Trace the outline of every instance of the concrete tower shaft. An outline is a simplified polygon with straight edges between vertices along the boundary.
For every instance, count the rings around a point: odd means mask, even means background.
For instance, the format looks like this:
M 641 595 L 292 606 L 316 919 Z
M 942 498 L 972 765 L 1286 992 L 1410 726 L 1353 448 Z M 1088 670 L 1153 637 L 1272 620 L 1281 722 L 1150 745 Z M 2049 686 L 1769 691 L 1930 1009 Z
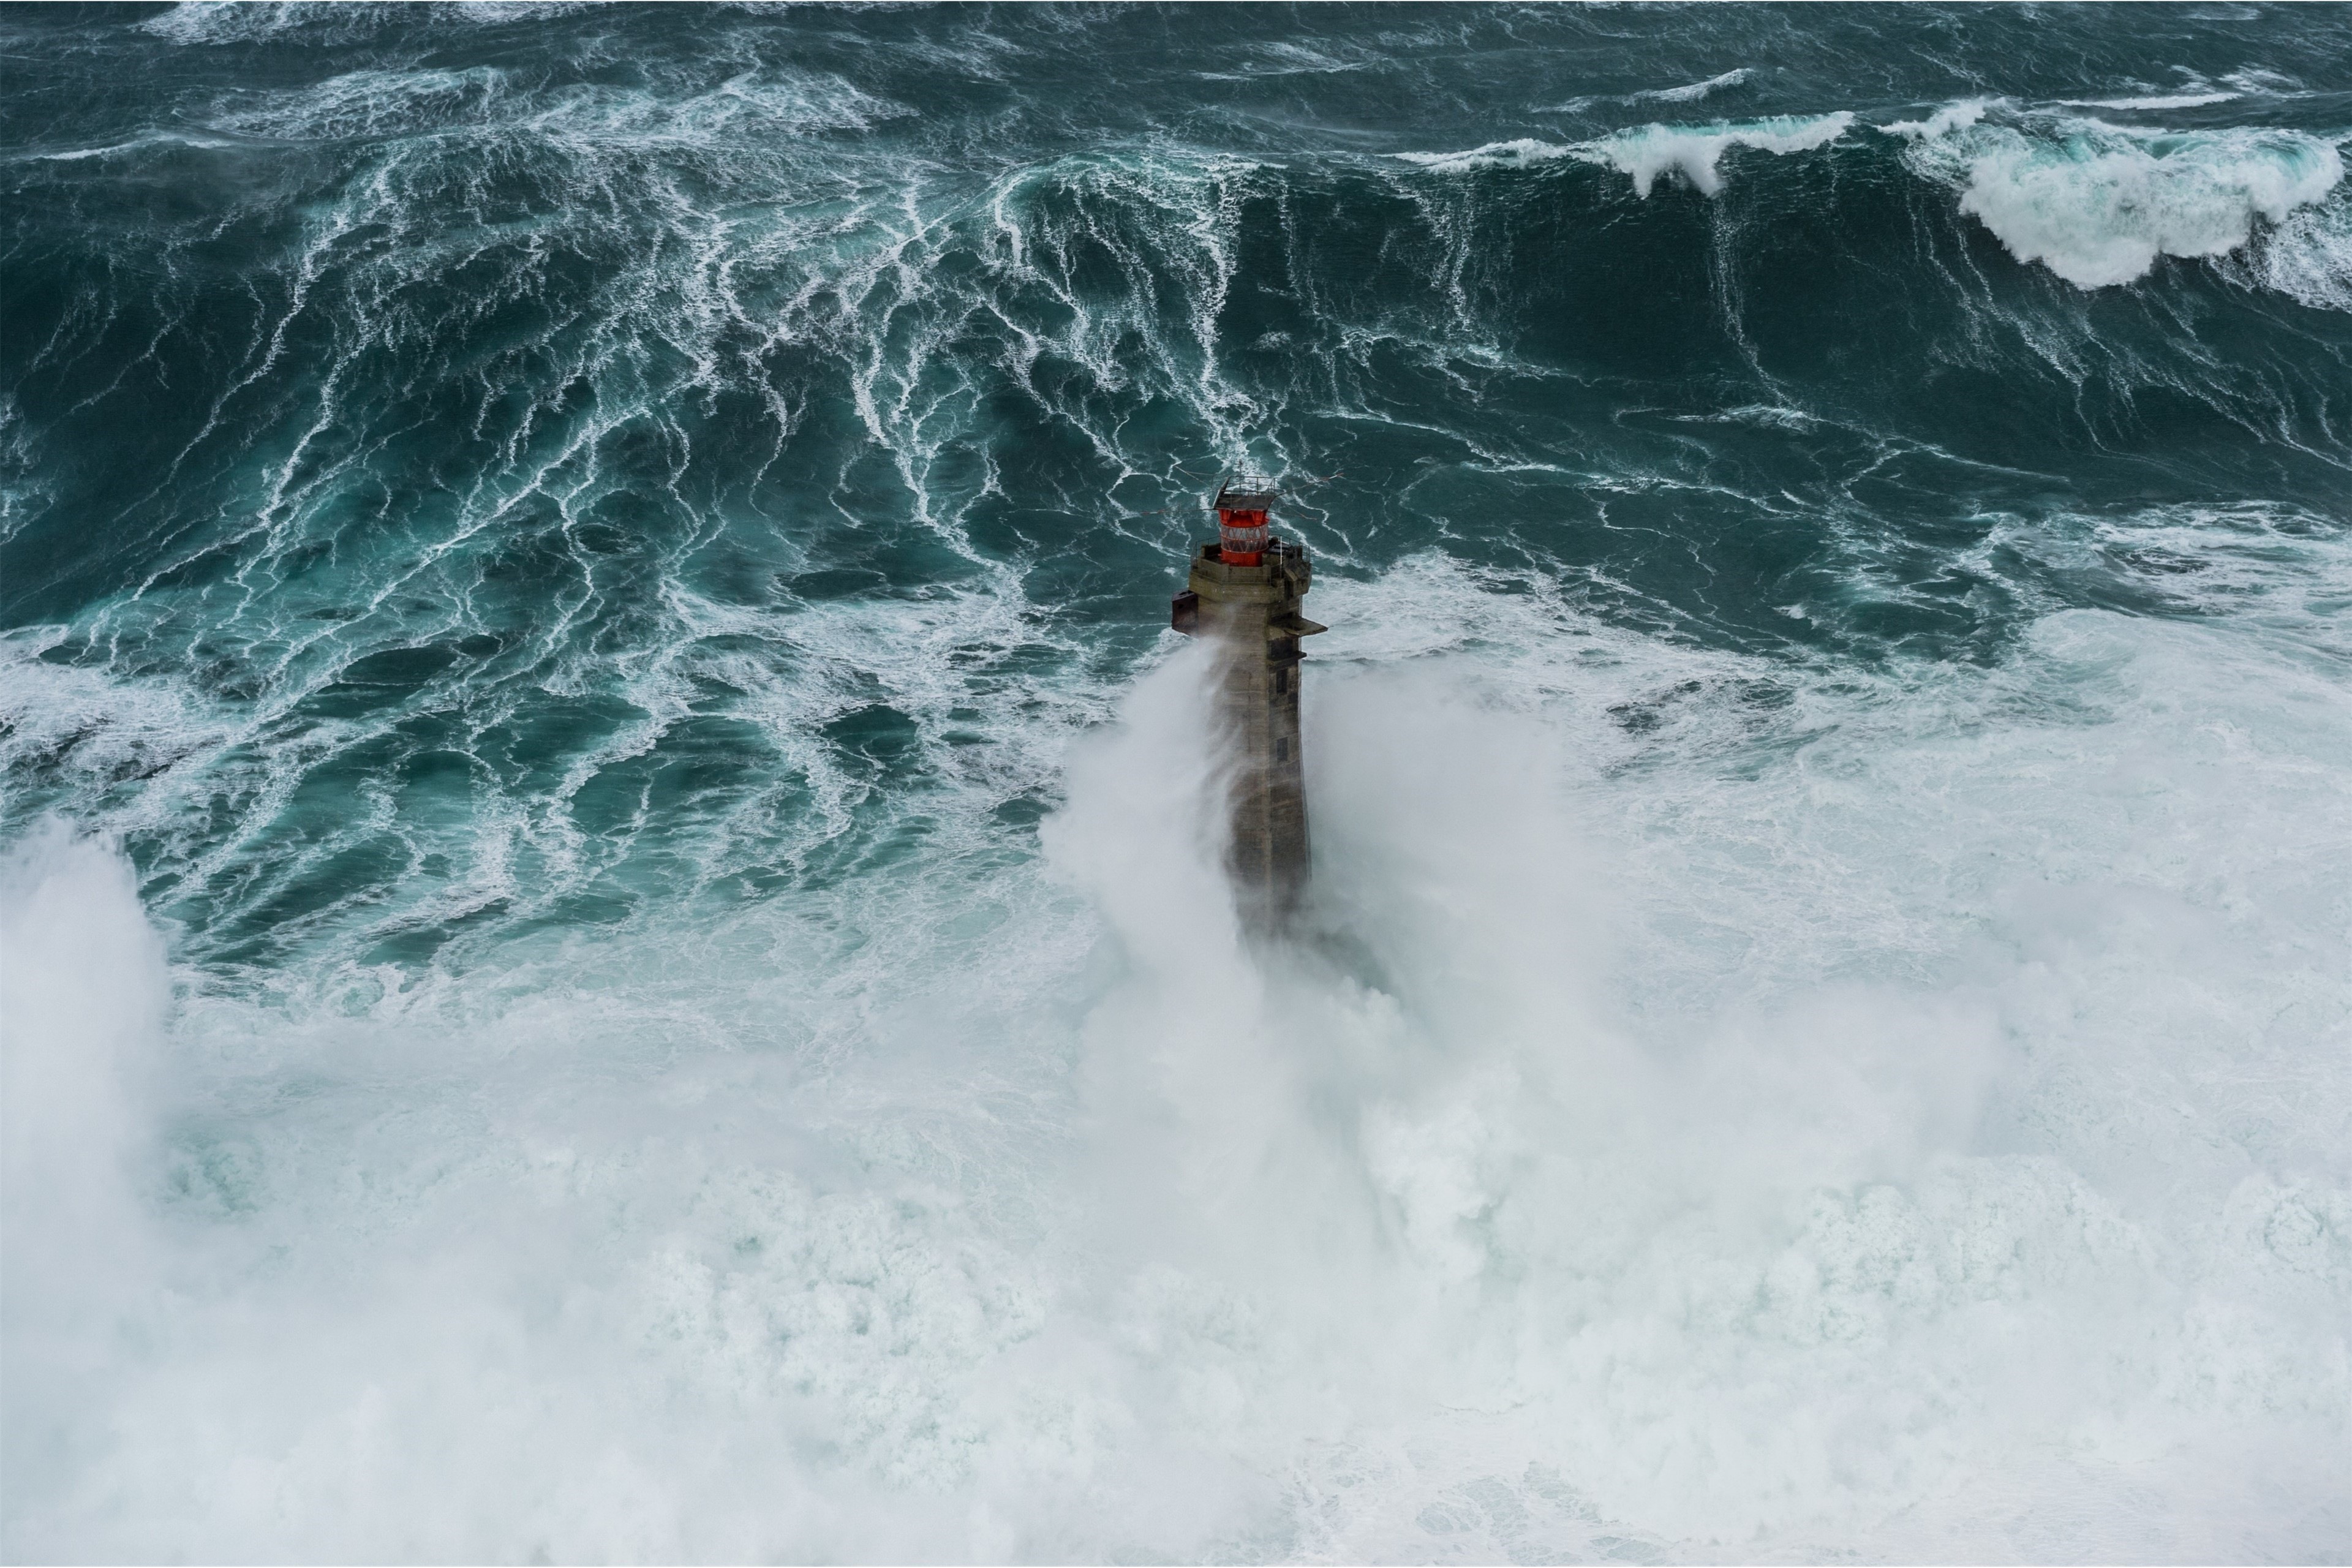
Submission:
M 1261 933 L 1280 929 L 1303 903 L 1311 869 L 1299 720 L 1301 638 L 1327 629 L 1299 614 L 1313 574 L 1303 547 L 1273 537 L 1267 514 L 1276 495 L 1270 484 L 1251 481 L 1225 486 L 1219 491 L 1220 539 L 1202 545 L 1192 560 L 1187 588 L 1173 600 L 1171 621 L 1177 630 L 1211 638 L 1215 649 L 1214 742 L 1228 761 L 1231 826 L 1228 865 L 1244 918 Z

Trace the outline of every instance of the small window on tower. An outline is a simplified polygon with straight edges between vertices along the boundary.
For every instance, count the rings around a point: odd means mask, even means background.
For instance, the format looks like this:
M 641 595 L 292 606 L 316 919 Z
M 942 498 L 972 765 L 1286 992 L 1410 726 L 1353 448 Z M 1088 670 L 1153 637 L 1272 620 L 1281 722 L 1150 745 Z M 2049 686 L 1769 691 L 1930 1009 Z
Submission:
M 1275 674 L 1274 689 L 1276 694 L 1286 694 L 1288 690 L 1288 668 L 1277 668 Z
M 1289 759 L 1290 742 L 1287 738 L 1276 739 L 1275 745 L 1275 761 L 1279 762 L 1286 762 Z

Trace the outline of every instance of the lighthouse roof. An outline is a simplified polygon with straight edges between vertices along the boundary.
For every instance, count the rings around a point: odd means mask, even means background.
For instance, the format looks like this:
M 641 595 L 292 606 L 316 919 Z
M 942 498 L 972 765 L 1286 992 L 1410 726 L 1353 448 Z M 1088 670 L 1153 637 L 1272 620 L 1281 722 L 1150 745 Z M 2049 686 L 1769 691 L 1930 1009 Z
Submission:
M 1259 476 L 1238 476 L 1222 483 L 1213 504 L 1220 510 L 1264 511 L 1269 509 L 1277 498 L 1278 490 L 1274 480 Z

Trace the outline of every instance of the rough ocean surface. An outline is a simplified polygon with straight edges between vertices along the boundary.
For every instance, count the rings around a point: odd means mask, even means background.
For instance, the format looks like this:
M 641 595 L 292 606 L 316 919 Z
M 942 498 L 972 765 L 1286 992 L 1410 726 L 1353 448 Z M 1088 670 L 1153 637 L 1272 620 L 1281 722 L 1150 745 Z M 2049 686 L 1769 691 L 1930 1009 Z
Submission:
M 0 8 L 0 766 L 5 766 L 5 1254 L 0 1277 L 0 1552 L 16 1560 L 2352 1561 L 2352 12 L 2345 8 Z M 1217 876 L 1198 668 L 1164 613 L 1217 473 L 1271 469 L 1319 567 L 1307 701 L 1320 935 L 1288 956 L 1244 952 Z

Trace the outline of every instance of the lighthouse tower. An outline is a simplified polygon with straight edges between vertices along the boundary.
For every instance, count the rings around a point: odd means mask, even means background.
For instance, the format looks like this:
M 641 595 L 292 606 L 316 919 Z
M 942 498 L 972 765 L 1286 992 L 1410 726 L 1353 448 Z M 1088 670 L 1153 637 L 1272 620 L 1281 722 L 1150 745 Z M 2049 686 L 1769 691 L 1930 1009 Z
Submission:
M 1221 523 L 1217 541 L 1203 543 L 1191 560 L 1188 587 L 1173 598 L 1171 622 L 1176 630 L 1210 638 L 1215 646 L 1214 719 L 1230 763 L 1231 841 L 1227 863 L 1245 921 L 1261 935 L 1280 930 L 1302 904 L 1309 876 L 1310 861 L 1299 726 L 1301 638 L 1328 629 L 1298 613 L 1312 575 L 1303 547 L 1274 537 L 1268 515 L 1278 496 L 1272 481 L 1250 477 L 1223 484 L 1213 502 Z

